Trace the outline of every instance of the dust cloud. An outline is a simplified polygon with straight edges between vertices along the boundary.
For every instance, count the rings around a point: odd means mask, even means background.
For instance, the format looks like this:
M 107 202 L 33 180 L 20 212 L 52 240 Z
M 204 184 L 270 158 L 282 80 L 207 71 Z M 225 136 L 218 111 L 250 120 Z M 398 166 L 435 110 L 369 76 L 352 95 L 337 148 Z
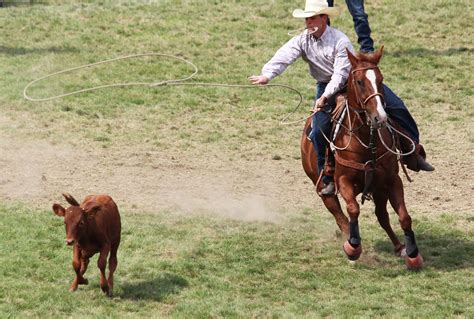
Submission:
M 181 194 L 183 198 L 179 198 L 175 195 L 171 201 L 175 201 L 175 205 L 177 209 L 187 214 L 198 213 L 210 214 L 226 218 L 248 222 L 265 222 L 276 223 L 281 220 L 281 215 L 275 209 L 271 209 L 267 203 L 267 201 L 264 197 L 256 195 L 246 195 L 243 197 L 238 197 L 234 194 L 219 192 L 211 192 L 207 191 L 197 196 L 195 194 L 191 197 Z
M 126 210 L 153 213 L 165 210 L 188 215 L 195 214 L 207 214 L 247 222 L 278 222 L 281 216 L 277 211 L 279 205 L 273 198 L 263 196 L 271 193 L 275 190 L 263 190 L 261 181 L 257 185 L 244 173 L 220 167 L 207 168 L 200 162 L 191 167 L 188 160 L 174 162 L 156 154 L 137 152 L 124 156 L 113 151 L 101 150 L 86 151 L 71 146 L 53 145 L 44 141 L 17 141 L 0 137 L 0 163 L 2 170 L 0 177 L 0 199 L 24 202 L 35 207 L 49 210 L 53 202 L 64 202 L 61 193 L 66 192 L 70 193 L 80 201 L 88 194 L 106 193 L 112 196 L 122 210 Z

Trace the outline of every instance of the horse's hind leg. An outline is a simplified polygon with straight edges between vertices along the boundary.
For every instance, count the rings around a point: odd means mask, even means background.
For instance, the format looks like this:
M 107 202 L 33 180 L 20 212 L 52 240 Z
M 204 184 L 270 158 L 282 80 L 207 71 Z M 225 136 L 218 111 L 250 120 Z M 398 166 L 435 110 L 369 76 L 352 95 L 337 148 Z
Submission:
M 322 198 L 323 202 L 326 207 L 334 217 L 337 224 L 339 228 L 345 237 L 346 239 L 349 235 L 349 225 L 347 217 L 345 216 L 343 212 L 339 201 L 336 195 L 332 195 L 334 196 L 322 196 Z
M 375 213 L 377 217 L 378 221 L 380 225 L 385 231 L 391 240 L 394 247 L 394 251 L 397 256 L 401 256 L 402 252 L 405 247 L 400 242 L 393 230 L 390 223 L 389 215 L 386 208 L 387 203 L 388 199 L 388 195 L 385 193 L 381 194 L 379 193 L 375 194 L 374 192 L 373 196 L 375 207 Z
M 398 215 L 400 224 L 403 230 L 405 235 L 406 251 L 405 262 L 408 269 L 420 269 L 423 264 L 423 259 L 420 253 L 419 253 L 415 238 L 415 235 L 412 229 L 412 223 L 411 218 L 408 213 L 406 207 L 404 200 L 404 196 L 403 185 L 401 180 L 399 176 L 396 176 L 392 189 L 391 193 L 389 195 L 389 199 L 392 206 Z

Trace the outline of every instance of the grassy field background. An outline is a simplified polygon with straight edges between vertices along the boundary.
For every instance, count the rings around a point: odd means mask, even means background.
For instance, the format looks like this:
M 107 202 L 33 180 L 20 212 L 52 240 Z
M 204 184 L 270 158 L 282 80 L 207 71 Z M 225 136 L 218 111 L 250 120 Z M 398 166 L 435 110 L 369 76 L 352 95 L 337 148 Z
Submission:
M 293 91 L 278 88 L 248 89 L 189 86 L 109 89 L 46 102 L 27 102 L 21 92 L 31 80 L 68 68 L 130 54 L 155 52 L 180 56 L 197 64 L 200 73 L 191 81 L 247 85 L 247 76 L 259 73 L 262 66 L 288 38 L 287 31 L 301 27 L 302 22 L 291 17 L 291 11 L 304 5 L 303 1 L 245 1 L 46 1 L 29 4 L 9 1 L 0 11 L 0 166 L 0 317 L 391 317 L 474 318 L 474 214 L 470 199 L 474 191 L 473 78 L 472 4 L 467 0 L 443 1 L 374 0 L 366 3 L 376 45 L 386 45 L 381 67 L 386 83 L 404 99 L 419 125 L 422 139 L 437 170 L 434 174 L 415 174 L 415 182 L 407 186 L 407 201 L 426 266 L 421 272 L 405 271 L 403 261 L 392 256 L 391 246 L 372 213 L 371 203 L 364 205 L 360 223 L 364 252 L 358 264 L 350 265 L 344 257 L 334 221 L 316 197 L 300 166 L 299 143 L 302 125 L 280 126 L 279 121 L 299 103 Z M 101 295 L 95 256 L 86 275 L 90 283 L 71 295 L 67 290 L 72 279 L 71 252 L 64 244 L 63 222 L 50 209 L 53 202 L 62 202 L 60 191 L 69 191 L 79 199 L 90 193 L 103 192 L 111 194 L 120 207 L 124 227 L 113 299 Z M 98 85 L 130 81 L 151 82 L 186 77 L 193 69 L 170 59 L 154 57 L 123 61 L 50 78 L 30 88 L 31 97 L 46 97 Z M 314 82 L 307 73 L 306 65 L 300 60 L 273 83 L 288 84 L 302 92 L 305 104 L 292 119 L 304 117 L 314 95 Z M 347 11 L 332 23 L 356 42 L 351 18 Z M 394 228 L 401 234 L 395 215 L 391 215 Z

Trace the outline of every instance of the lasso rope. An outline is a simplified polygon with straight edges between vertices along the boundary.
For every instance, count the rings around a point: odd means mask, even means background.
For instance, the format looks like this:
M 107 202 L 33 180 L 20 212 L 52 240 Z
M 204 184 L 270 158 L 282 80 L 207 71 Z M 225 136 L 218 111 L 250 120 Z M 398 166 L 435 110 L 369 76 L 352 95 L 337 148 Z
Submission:
M 351 142 L 353 136 L 357 139 L 360 144 L 367 149 L 370 147 L 364 143 L 354 132 L 352 126 L 352 122 L 350 116 L 349 106 L 346 98 L 346 101 L 344 109 L 347 113 L 349 118 L 349 127 L 344 126 L 342 123 L 342 117 L 336 122 L 346 129 L 349 133 L 349 140 L 344 147 L 339 147 L 334 144 L 334 142 L 329 139 L 319 126 L 319 129 L 323 136 L 330 146 L 332 148 L 336 150 L 342 151 L 346 150 L 349 146 Z M 397 156 L 398 158 L 412 154 L 416 148 L 415 142 L 408 136 L 402 132 L 398 130 L 387 121 L 386 126 L 398 134 L 403 138 L 407 139 L 411 146 L 411 150 L 405 153 L 402 152 L 396 149 L 394 150 L 386 144 L 381 134 L 382 126 L 376 129 L 380 140 L 384 148 L 389 152 Z M 354 124 L 356 119 L 354 118 Z M 315 113 L 313 112 L 311 116 Z
M 124 56 L 98 62 L 70 68 L 43 76 L 27 84 L 23 91 L 24 98 L 33 102 L 40 102 L 49 101 L 74 95 L 98 90 L 108 88 L 132 86 L 146 86 L 150 87 L 186 85 L 193 86 L 233 87 L 238 88 L 254 88 L 277 87 L 288 89 L 296 93 L 299 97 L 299 102 L 295 109 L 280 120 L 280 124 L 287 125 L 298 123 L 305 121 L 308 117 L 294 121 L 287 121 L 288 118 L 298 111 L 302 103 L 303 99 L 302 94 L 297 90 L 290 86 L 282 84 L 250 85 L 229 84 L 215 83 L 208 83 L 202 82 L 200 83 L 186 82 L 195 76 L 198 72 L 197 66 L 190 61 L 180 57 L 173 55 L 157 53 L 146 53 L 144 54 L 137 54 Z M 111 63 L 116 61 L 140 57 L 144 57 L 146 56 L 155 56 L 166 57 L 176 59 L 191 66 L 194 70 L 192 74 L 186 77 L 179 79 L 166 80 L 157 82 L 131 82 L 110 84 L 87 88 L 54 96 L 43 98 L 36 98 L 32 97 L 27 94 L 28 89 L 34 84 L 45 79 L 55 76 L 86 68 L 93 67 L 103 64 Z

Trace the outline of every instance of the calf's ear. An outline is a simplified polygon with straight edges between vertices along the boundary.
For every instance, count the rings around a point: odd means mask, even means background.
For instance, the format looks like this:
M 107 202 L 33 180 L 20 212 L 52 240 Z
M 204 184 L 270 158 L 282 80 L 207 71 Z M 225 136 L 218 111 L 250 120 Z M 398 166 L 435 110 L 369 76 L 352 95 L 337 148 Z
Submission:
M 52 207 L 53 211 L 57 216 L 64 217 L 65 215 L 65 209 L 60 205 L 55 203 Z
M 73 196 L 68 193 L 64 193 L 61 195 L 63 195 L 67 202 L 73 206 L 79 206 L 79 204 Z

